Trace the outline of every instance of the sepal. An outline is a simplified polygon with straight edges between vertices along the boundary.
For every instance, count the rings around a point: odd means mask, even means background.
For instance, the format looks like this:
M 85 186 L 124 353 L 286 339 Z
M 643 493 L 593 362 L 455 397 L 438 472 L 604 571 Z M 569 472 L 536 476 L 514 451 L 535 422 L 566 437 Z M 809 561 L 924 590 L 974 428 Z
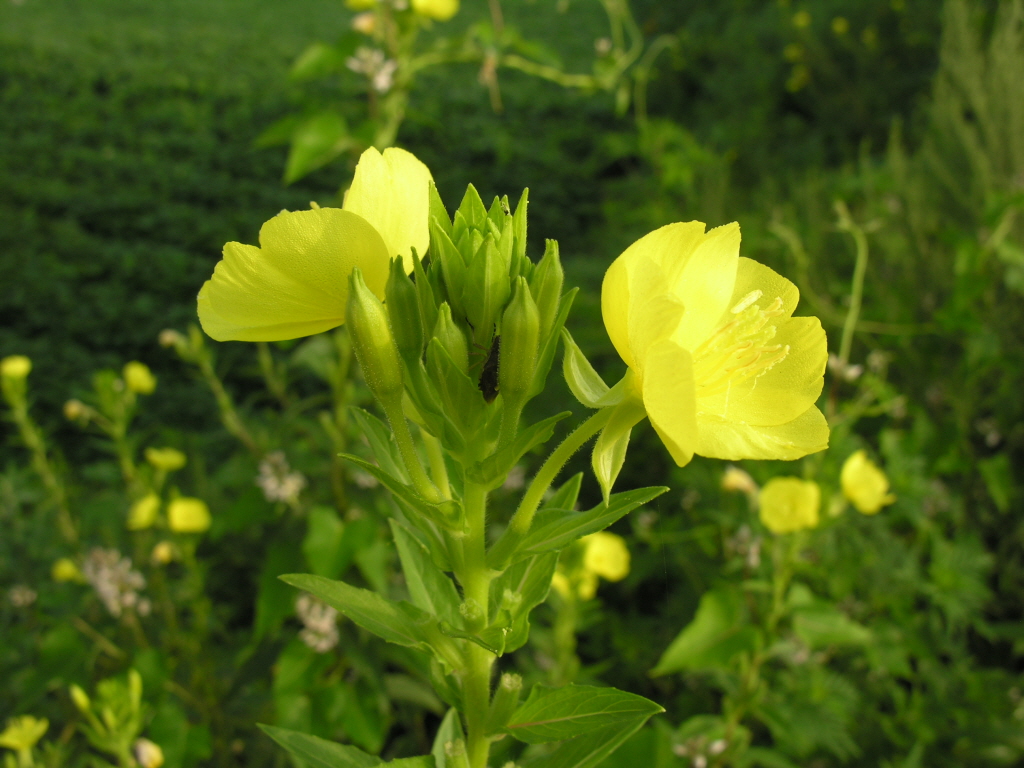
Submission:
M 627 397 L 615 407 L 610 419 L 599 435 L 592 454 L 592 466 L 602 490 L 604 501 L 607 505 L 615 481 L 624 463 L 627 449 L 632 428 L 647 416 L 642 401 Z

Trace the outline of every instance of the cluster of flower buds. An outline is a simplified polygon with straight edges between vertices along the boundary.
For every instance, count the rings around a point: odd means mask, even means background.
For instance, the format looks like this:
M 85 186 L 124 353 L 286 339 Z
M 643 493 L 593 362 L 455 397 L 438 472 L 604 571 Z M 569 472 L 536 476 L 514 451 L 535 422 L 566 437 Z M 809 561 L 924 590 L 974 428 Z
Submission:
M 495 199 L 488 210 L 472 185 L 451 219 L 431 185 L 429 259 L 414 259 L 411 277 L 398 259 L 392 262 L 382 304 L 366 286 L 358 270 L 353 274 L 347 316 L 355 350 L 369 385 L 383 404 L 401 397 L 406 390 L 416 411 L 412 416 L 440 438 L 445 447 L 458 457 L 471 450 L 481 456 L 515 436 L 524 404 L 543 389 L 573 294 L 562 295 L 563 275 L 556 243 L 550 240 L 541 262 L 535 264 L 526 256 L 527 192 L 522 196 L 513 214 L 507 199 Z M 467 445 L 482 433 L 487 434 L 486 444 Z

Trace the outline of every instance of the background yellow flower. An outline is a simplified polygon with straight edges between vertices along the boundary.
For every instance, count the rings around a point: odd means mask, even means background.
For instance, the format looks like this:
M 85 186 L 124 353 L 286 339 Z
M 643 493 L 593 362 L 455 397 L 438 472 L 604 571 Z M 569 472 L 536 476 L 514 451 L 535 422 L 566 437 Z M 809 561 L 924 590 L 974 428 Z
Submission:
M 821 493 L 819 486 L 813 482 L 791 477 L 777 477 L 765 484 L 760 493 L 760 520 L 772 533 L 781 534 L 814 528 L 818 525 Z
M 897 498 L 889 492 L 889 481 L 885 473 L 870 460 L 864 450 L 858 450 L 847 458 L 841 471 L 840 480 L 843 493 L 859 512 L 870 515 L 875 514 L 883 507 L 894 502 Z

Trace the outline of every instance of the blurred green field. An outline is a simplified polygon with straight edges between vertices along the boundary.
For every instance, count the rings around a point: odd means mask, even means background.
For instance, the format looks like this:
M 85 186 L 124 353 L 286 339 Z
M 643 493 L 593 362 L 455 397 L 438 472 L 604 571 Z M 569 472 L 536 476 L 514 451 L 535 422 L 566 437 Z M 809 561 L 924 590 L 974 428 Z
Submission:
M 766 263 L 798 283 L 802 313 L 819 315 L 835 353 L 848 315 L 859 236 L 869 250 L 863 300 L 849 361 L 859 373 L 829 372 L 821 405 L 834 417 L 832 448 L 801 463 L 742 462 L 758 484 L 782 474 L 818 478 L 827 506 L 846 456 L 863 447 L 885 468 L 898 501 L 878 515 L 825 514 L 796 571 L 808 594 L 868 631 L 871 640 L 820 641 L 787 626 L 746 719 L 753 749 L 741 766 L 1012 766 L 1024 759 L 1021 699 L 1024 644 L 1024 399 L 1024 89 L 1024 5 L 1018 0 L 733 0 L 722 2 L 637 0 L 632 6 L 645 41 L 671 36 L 646 87 L 648 120 L 615 109 L 615 94 L 565 89 L 514 70 L 498 70 L 503 111 L 494 111 L 477 62 L 445 65 L 418 78 L 397 142 L 428 164 L 450 211 L 471 181 L 485 200 L 530 188 L 530 255 L 537 260 L 548 237 L 559 240 L 569 285 L 582 286 L 568 328 L 609 382 L 624 371 L 600 324 L 600 280 L 614 257 L 642 234 L 671 221 L 741 222 L 744 255 Z M 195 324 L 195 295 L 229 240 L 255 244 L 260 225 L 279 211 L 333 204 L 350 179 L 355 157 L 347 155 L 285 186 L 286 148 L 257 146 L 259 136 L 278 119 L 328 103 L 362 110 L 365 89 L 351 76 L 296 83 L 288 69 L 309 43 L 343 37 L 354 14 L 332 0 L 167 0 L 27 0 L 0 4 L 0 354 L 31 357 L 29 401 L 83 535 L 74 546 L 57 538 L 48 486 L 36 476 L 13 420 L 0 448 L 0 681 L 0 716 L 48 716 L 54 751 L 37 765 L 86 765 L 68 689 L 138 669 L 144 682 L 148 736 L 162 745 L 168 766 L 288 765 L 288 758 L 254 729 L 257 721 L 316 733 L 391 758 L 426 751 L 443 710 L 423 661 L 343 623 L 340 649 L 321 655 L 299 641 L 293 591 L 275 580 L 280 573 L 321 568 L 384 593 L 405 594 L 386 524 L 387 498 L 333 457 L 346 445 L 364 447 L 356 424 L 329 414 L 340 400 L 368 407 L 372 399 L 358 377 L 339 389 L 317 368 L 344 355 L 325 341 L 265 345 L 205 342 L 251 444 L 233 432 L 199 362 L 156 343 L 161 331 Z M 649 673 L 711 589 L 764 582 L 772 539 L 739 495 L 721 489 L 724 463 L 705 459 L 677 469 L 649 426 L 635 431 L 619 488 L 665 484 L 673 491 L 614 526 L 632 552 L 630 576 L 579 605 L 576 680 L 641 693 L 668 709 L 605 765 L 716 766 L 710 720 L 743 685 L 735 658 L 654 678 Z M 149 554 L 160 536 L 123 529 L 139 487 L 124 479 L 123 448 L 147 477 L 142 447 L 173 444 L 189 457 L 172 490 L 208 502 L 215 523 L 165 575 Z M 50 571 L 57 557 L 84 558 L 89 546 L 117 547 L 145 571 L 153 592 L 163 583 L 181 626 L 154 614 L 140 633 L 77 583 L 54 584 Z M 607 31 L 598 3 L 506 0 L 503 22 L 566 71 L 586 71 Z M 93 378 L 130 360 L 146 362 L 159 381 L 122 446 L 63 417 L 72 396 L 96 407 L 117 377 Z M 529 681 L 566 681 L 558 636 L 560 602 L 539 607 L 532 640 L 513 660 Z M 310 481 L 301 503 L 274 502 L 253 483 L 275 449 Z M 428 43 L 488 24 L 489 2 L 472 0 L 449 22 L 425 30 Z M 538 417 L 581 408 L 563 385 L 532 407 Z M 29 584 L 39 601 L 18 606 L 10 590 Z M 497 525 L 514 502 L 509 491 L 496 492 Z M 580 505 L 598 504 L 601 492 L 587 480 Z M 569 467 L 590 472 L 586 450 Z M 535 452 L 523 468 L 528 477 L 543 457 Z

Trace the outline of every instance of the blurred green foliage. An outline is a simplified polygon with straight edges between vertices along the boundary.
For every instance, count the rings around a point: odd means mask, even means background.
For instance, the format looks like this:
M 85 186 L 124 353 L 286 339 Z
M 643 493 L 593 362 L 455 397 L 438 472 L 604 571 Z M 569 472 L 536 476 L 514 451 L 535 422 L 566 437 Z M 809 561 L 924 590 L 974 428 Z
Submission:
M 856 448 L 870 447 L 891 478 L 898 502 L 871 519 L 849 512 L 812 533 L 795 565 L 792 621 L 779 629 L 780 652 L 764 665 L 765 694 L 750 708 L 748 765 L 962 766 L 1018 764 L 1023 750 L 1020 665 L 1024 647 L 1023 380 L 1024 173 L 1022 3 L 915 0 L 735 0 L 719 3 L 638 1 L 632 6 L 646 37 L 673 36 L 654 64 L 640 121 L 615 115 L 612 95 L 568 92 L 513 71 L 499 73 L 504 112 L 496 114 L 470 63 L 423 76 L 397 139 L 429 164 L 447 201 L 473 180 L 485 198 L 530 186 L 532 242 L 559 238 L 571 284 L 582 284 L 572 334 L 602 372 L 622 373 L 600 326 L 598 291 L 604 268 L 633 238 L 672 220 L 741 221 L 745 253 L 796 279 L 804 313 L 819 314 L 837 351 L 856 254 L 848 233 L 839 230 L 832 203 L 841 199 L 866 234 L 871 256 L 851 362 L 865 367 L 856 383 L 832 375 L 826 397 L 835 411 L 862 406 L 835 434 L 831 451 L 804 466 L 832 493 L 840 462 Z M 347 173 L 339 163 L 283 188 L 284 153 L 254 148 L 259 133 L 283 114 L 338 95 L 322 85 L 290 85 L 287 66 L 311 41 L 344 35 L 348 18 L 334 2 L 65 2 L 0 6 L 0 353 L 32 356 L 32 411 L 61 448 L 54 456 L 90 544 L 121 548 L 143 564 L 149 555 L 121 529 L 131 498 L 107 445 L 60 419 L 63 400 L 89 392 L 92 372 L 140 358 L 158 373 L 159 391 L 139 412 L 132 450 L 170 443 L 187 450 L 191 463 L 176 483 L 214 509 L 214 528 L 198 547 L 195 571 L 175 563 L 172 576 L 188 629 L 175 652 L 147 648 L 80 586 L 49 582 L 50 561 L 65 551 L 29 512 L 47 504 L 15 435 L 3 445 L 0 633 L 0 712 L 72 720 L 67 684 L 89 689 L 133 666 L 143 678 L 148 737 L 161 744 L 169 765 L 283 764 L 281 756 L 251 728 L 257 718 L 392 754 L 427 744 L 442 710 L 417 661 L 342 624 L 344 653 L 320 655 L 298 639 L 292 592 L 275 575 L 300 568 L 335 576 L 347 571 L 376 589 L 395 589 L 378 494 L 357 490 L 367 517 L 347 517 L 330 481 L 332 438 L 318 415 L 338 394 L 324 378 L 324 345 L 267 348 L 270 364 L 235 345 L 217 346 L 216 364 L 253 445 L 219 430 L 217 401 L 155 341 L 161 328 L 185 328 L 194 316 L 193 296 L 227 240 L 255 242 L 259 224 L 278 210 L 332 200 Z M 740 688 L 744 649 L 688 660 L 685 671 L 649 678 L 664 650 L 695 616 L 712 630 L 701 600 L 719 600 L 719 624 L 757 626 L 760 603 L 733 599 L 773 575 L 768 535 L 740 496 L 720 490 L 721 466 L 703 460 L 675 470 L 649 430 L 638 430 L 619 487 L 668 483 L 676 490 L 616 527 L 631 543 L 632 573 L 578 608 L 579 682 L 599 680 L 662 702 L 669 712 L 634 738 L 609 765 L 714 765 L 722 704 Z M 506 2 L 505 23 L 546 44 L 567 72 L 587 66 L 602 25 L 595 3 Z M 299 515 L 268 502 L 253 483 L 262 457 L 280 447 L 316 485 Z M 530 677 L 545 680 L 557 655 L 557 606 L 549 606 L 516 664 Z M 15 607 L 6 590 L 23 582 L 38 585 L 33 609 Z M 744 466 L 758 482 L 801 469 L 751 461 Z M 220 712 L 175 690 L 207 680 Z M 466 2 L 455 26 L 485 16 L 486 3 Z M 199 608 L 211 612 L 203 629 L 193 622 Z

